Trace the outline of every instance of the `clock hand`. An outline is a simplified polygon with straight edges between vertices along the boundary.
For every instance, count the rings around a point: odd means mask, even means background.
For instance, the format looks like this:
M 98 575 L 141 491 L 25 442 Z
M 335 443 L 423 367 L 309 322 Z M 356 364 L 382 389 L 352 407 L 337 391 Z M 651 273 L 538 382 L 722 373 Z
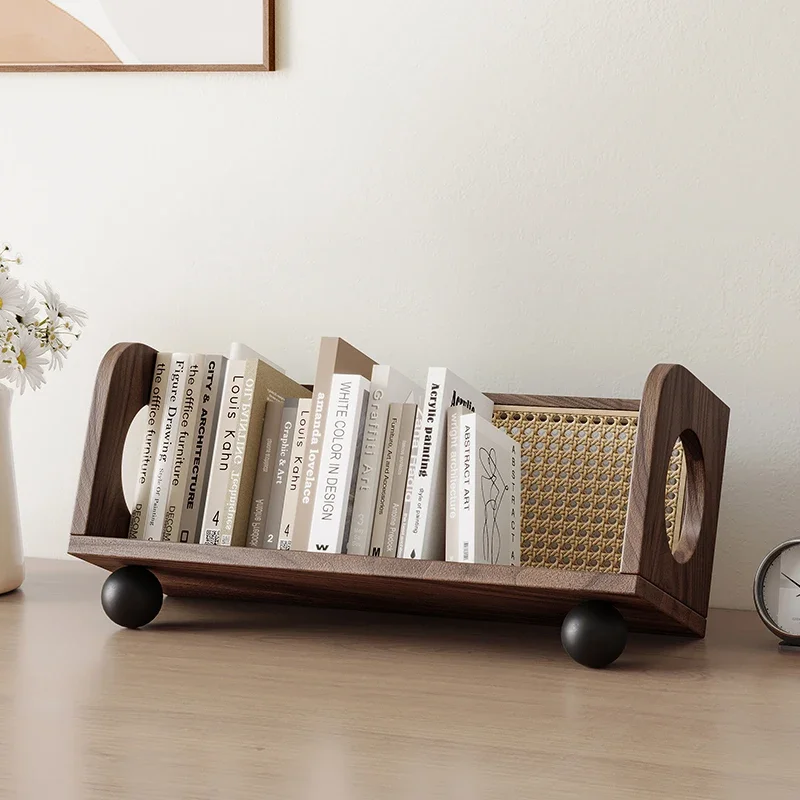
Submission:
M 782 576 L 788 579 L 792 583 L 799 588 L 800 588 L 800 583 L 794 580 L 784 573 L 781 573 Z

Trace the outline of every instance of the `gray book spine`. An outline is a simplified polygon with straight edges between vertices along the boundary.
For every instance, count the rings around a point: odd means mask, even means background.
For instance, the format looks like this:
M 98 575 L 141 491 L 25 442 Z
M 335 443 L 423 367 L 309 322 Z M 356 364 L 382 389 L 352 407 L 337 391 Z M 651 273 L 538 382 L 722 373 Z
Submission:
M 264 548 L 269 549 L 277 549 L 280 536 L 280 526 L 285 498 L 290 475 L 290 460 L 295 431 L 298 409 L 298 399 L 288 397 L 284 405 L 280 424 L 273 483 L 266 512 L 266 531 Z
M 270 401 L 267 406 L 260 444 L 258 460 L 258 469 L 255 481 L 248 530 L 247 547 L 266 548 L 266 517 L 276 467 L 279 432 L 284 402 Z
M 388 557 L 396 557 L 406 491 L 406 486 L 416 418 L 418 409 L 416 405 L 410 404 L 403 404 L 396 449 L 396 456 L 394 466 L 394 473 L 391 490 L 383 556 Z
M 346 554 L 352 520 L 358 481 L 358 474 L 357 465 L 354 465 L 350 485 L 348 488 L 348 503 L 344 527 L 344 534 L 341 548 L 339 552 Z M 368 388 L 363 391 L 362 401 L 363 405 L 357 434 L 352 456 L 354 460 L 358 459 L 362 448 L 366 428 L 367 410 L 369 395 Z
M 375 556 L 380 556 L 384 554 L 390 500 L 395 472 L 395 462 L 397 454 L 397 445 L 402 419 L 403 404 L 394 403 L 390 405 L 383 451 L 380 463 L 380 472 L 378 478 L 378 491 L 370 545 L 369 554 Z

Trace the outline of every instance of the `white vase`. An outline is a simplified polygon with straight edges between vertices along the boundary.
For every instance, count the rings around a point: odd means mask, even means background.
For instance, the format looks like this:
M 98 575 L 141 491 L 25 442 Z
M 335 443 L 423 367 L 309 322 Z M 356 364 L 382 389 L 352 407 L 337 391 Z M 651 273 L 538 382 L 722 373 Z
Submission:
M 10 410 L 13 393 L 8 387 L 0 384 L 0 595 L 17 589 L 22 583 L 24 578 L 24 567 L 21 538 L 21 534 L 11 437 Z

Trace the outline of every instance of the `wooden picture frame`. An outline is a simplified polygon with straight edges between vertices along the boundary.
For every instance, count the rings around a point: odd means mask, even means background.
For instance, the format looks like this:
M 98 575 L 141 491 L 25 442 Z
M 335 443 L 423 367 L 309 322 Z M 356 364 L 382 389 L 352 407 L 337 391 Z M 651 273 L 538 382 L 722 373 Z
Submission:
M 274 71 L 276 67 L 275 40 L 275 0 L 263 0 L 262 52 L 260 60 L 235 63 L 130 63 L 119 60 L 113 62 L 93 59 L 84 61 L 68 58 L 37 61 L 4 61 L 4 49 L 8 51 L 14 35 L 11 22 L 6 19 L 4 27 L 0 32 L 0 72 L 235 72 Z M 18 0 L 25 12 L 21 12 L 19 24 L 24 27 L 28 40 L 35 39 L 45 50 L 52 42 L 54 51 L 64 51 L 65 38 L 60 30 L 67 26 L 80 26 L 82 33 L 81 46 L 76 46 L 76 52 L 95 51 L 104 46 L 113 52 L 103 39 L 81 22 L 64 11 L 65 6 L 78 6 L 85 1 L 88 5 L 101 4 L 104 0 Z M 39 36 L 37 27 L 45 17 L 53 19 L 53 30 Z M 32 15 L 27 12 L 35 2 L 47 6 L 47 14 Z M 4 48 L 4 33 L 8 35 L 8 40 Z M 218 0 L 222 6 L 227 0 Z M 23 36 L 17 36 L 17 41 L 22 40 Z

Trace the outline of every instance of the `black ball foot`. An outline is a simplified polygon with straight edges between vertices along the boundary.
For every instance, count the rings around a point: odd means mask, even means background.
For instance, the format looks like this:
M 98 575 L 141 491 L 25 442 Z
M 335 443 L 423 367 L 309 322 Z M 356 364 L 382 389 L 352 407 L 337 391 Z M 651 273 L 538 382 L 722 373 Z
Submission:
M 578 663 L 591 668 L 603 668 L 613 663 L 624 651 L 627 639 L 627 626 L 620 612 L 610 603 L 599 601 L 586 601 L 571 610 L 564 619 L 561 631 L 561 639 L 565 651 Z
M 102 607 L 109 618 L 119 626 L 134 629 L 142 627 L 153 621 L 160 611 L 163 603 L 163 592 L 159 580 L 150 570 L 140 566 L 125 566 L 112 573 L 106 580 L 102 588 L 101 597 Z

